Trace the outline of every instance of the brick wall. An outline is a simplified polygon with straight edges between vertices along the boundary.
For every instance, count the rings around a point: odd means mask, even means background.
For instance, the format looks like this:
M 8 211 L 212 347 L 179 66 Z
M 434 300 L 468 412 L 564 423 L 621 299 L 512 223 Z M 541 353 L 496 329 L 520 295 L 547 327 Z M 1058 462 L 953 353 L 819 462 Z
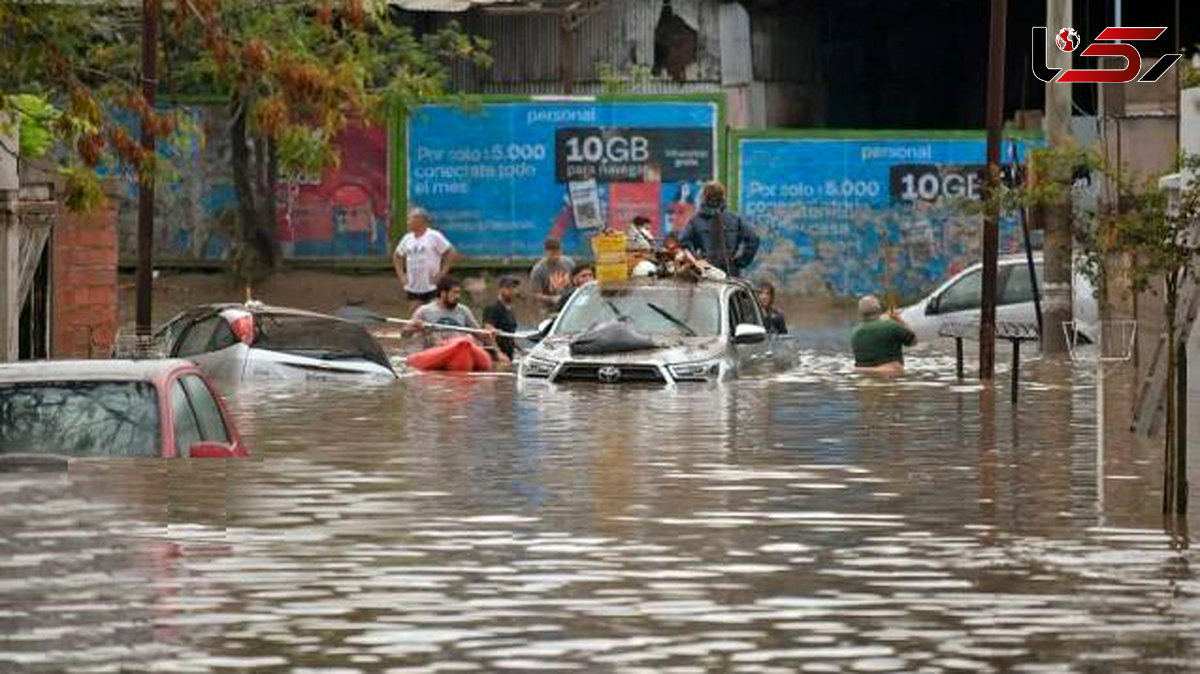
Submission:
M 52 236 L 51 292 L 52 318 L 52 356 L 56 358 L 108 357 L 115 341 L 119 318 L 117 274 L 118 246 L 117 211 L 115 203 L 109 208 L 88 214 L 73 214 L 63 210 Z

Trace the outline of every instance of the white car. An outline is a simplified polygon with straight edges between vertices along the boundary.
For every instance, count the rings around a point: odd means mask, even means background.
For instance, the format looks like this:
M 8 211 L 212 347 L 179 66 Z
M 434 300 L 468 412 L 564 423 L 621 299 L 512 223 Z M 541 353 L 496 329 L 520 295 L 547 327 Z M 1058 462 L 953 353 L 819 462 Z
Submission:
M 938 338 L 941 325 L 948 323 L 977 323 L 980 318 L 982 291 L 982 264 L 975 264 L 949 279 L 922 300 L 901 310 L 900 316 L 916 334 L 918 342 L 929 342 Z M 1037 319 L 1027 258 L 1022 254 L 1000 258 L 998 266 L 996 321 L 1036 324 Z M 1095 341 L 1099 315 L 1091 281 L 1076 268 L 1073 275 L 1073 313 L 1079 335 L 1089 341 Z M 1034 259 L 1039 294 L 1044 298 L 1043 259 L 1041 253 L 1036 253 Z M 1045 326 L 1045 330 L 1062 328 L 1057 326 Z
M 167 341 L 170 357 L 189 359 L 212 378 L 227 381 L 250 379 L 315 379 L 396 378 L 395 373 L 386 355 L 374 337 L 358 324 L 327 315 L 299 310 L 267 306 L 257 302 L 245 304 L 217 304 L 195 307 L 172 319 L 158 333 Z
M 725 380 L 749 374 L 760 374 L 785 369 L 794 364 L 794 353 L 785 335 L 768 334 L 752 287 L 738 280 L 689 282 L 672 279 L 639 278 L 613 287 L 602 287 L 597 281 L 580 287 L 548 328 L 546 336 L 522 361 L 518 372 L 523 382 L 534 379 L 557 383 L 644 384 L 673 386 L 677 384 Z M 652 344 L 589 355 L 575 349 L 579 340 L 598 326 L 616 321 L 645 337 Z

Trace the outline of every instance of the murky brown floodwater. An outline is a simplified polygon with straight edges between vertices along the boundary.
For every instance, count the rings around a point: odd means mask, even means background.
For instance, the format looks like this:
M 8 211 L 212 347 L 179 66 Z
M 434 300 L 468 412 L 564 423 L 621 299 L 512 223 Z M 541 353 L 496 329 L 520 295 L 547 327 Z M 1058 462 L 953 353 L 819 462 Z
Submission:
M 75 672 L 164 671 L 418 672 L 578 670 L 608 672 L 951 672 L 1172 672 L 1200 668 L 1200 590 L 1185 524 L 1168 531 L 1158 513 L 1157 447 L 1139 447 L 1118 429 L 1098 444 L 1094 376 L 1031 364 L 1019 408 L 1010 407 L 1006 384 L 991 392 L 953 379 L 953 361 L 945 356 L 915 358 L 901 381 L 850 378 L 848 362 L 836 354 L 842 332 L 834 327 L 807 333 L 801 368 L 775 378 L 673 392 L 608 388 L 518 390 L 511 377 L 410 376 L 391 386 L 242 389 L 234 402 L 256 457 L 244 461 L 102 462 L 74 465 L 69 475 L 0 475 L 0 671 Z

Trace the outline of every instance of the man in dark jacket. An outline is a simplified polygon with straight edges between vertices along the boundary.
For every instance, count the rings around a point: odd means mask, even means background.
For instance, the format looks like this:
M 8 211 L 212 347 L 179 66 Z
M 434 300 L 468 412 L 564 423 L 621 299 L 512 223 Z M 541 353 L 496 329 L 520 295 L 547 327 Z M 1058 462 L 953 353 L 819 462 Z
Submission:
M 688 224 L 679 235 L 681 244 L 699 257 L 732 276 L 740 276 L 742 271 L 752 263 L 759 246 L 759 237 L 737 214 L 726 211 L 726 194 L 724 186 L 716 180 L 705 184 L 702 193 L 702 205 L 700 211 Z

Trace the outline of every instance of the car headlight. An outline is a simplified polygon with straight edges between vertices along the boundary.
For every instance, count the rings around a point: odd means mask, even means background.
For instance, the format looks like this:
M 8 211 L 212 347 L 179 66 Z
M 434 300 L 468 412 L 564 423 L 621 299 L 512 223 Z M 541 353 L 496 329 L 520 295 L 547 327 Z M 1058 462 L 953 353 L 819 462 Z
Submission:
M 720 363 L 716 361 L 699 361 L 701 362 L 682 363 L 669 365 L 668 368 L 676 381 L 706 381 L 717 378 L 720 373 Z
M 558 364 L 554 361 L 533 357 L 526 357 L 523 362 L 524 373 L 526 377 L 547 378 L 554 372 Z

